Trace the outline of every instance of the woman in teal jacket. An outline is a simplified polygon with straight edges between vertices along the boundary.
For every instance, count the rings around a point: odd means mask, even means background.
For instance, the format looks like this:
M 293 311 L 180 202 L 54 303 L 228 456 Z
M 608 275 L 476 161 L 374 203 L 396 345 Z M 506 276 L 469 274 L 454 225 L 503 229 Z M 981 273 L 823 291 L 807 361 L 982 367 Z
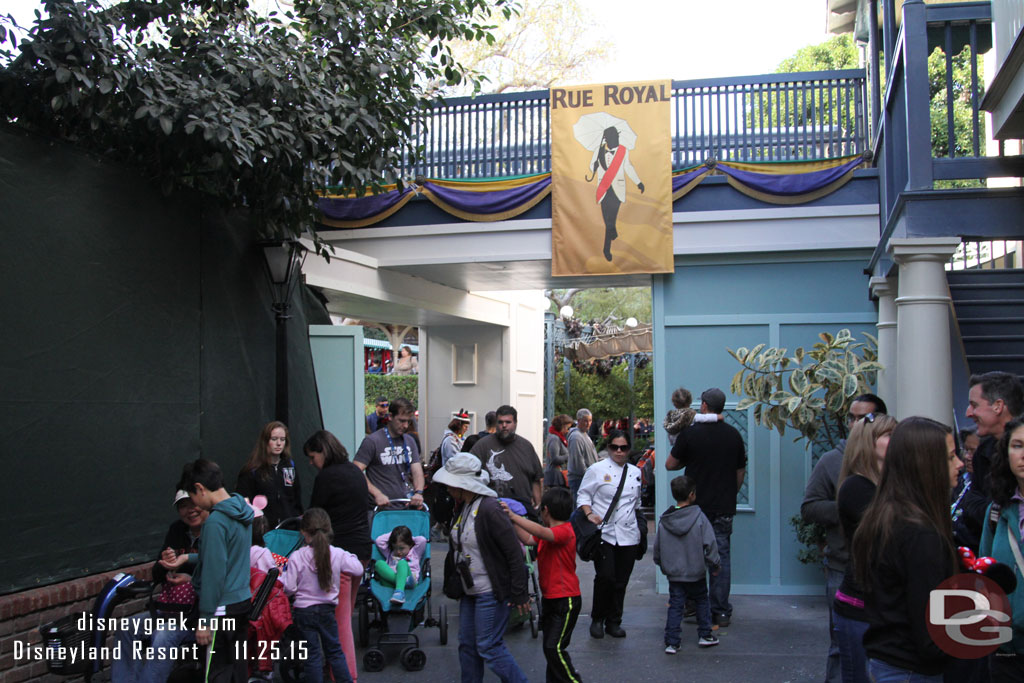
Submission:
M 1017 589 L 1009 595 L 1013 616 L 1013 641 L 1000 646 L 1000 652 L 1006 654 L 1013 653 L 1017 656 L 994 656 L 990 658 L 991 679 L 993 683 L 1024 680 L 1024 565 L 1017 560 L 1013 545 L 1024 555 L 1021 525 L 1022 502 L 1024 502 L 1024 420 L 1018 418 L 1008 423 L 997 447 L 990 472 L 991 492 L 994 506 L 999 505 L 998 523 L 993 527 L 987 514 L 980 546 L 980 556 L 989 556 L 1013 568 L 1017 581 Z

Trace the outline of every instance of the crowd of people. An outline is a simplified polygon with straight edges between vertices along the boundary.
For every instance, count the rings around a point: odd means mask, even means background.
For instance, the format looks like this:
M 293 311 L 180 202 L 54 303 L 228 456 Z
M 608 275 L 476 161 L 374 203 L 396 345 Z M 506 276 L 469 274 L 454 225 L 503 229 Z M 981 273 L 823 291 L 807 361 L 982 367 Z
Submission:
M 430 503 L 434 534 L 450 543 L 443 591 L 459 601 L 459 659 L 463 681 L 481 681 L 487 668 L 504 681 L 527 680 L 503 639 L 508 626 L 531 612 L 525 548 L 536 556 L 541 592 L 541 620 L 547 681 L 581 681 L 567 649 L 583 609 L 576 558 L 595 563 L 589 632 L 591 638 L 626 638 L 622 623 L 631 572 L 648 547 L 648 523 L 640 508 L 642 480 L 628 432 L 611 427 L 600 452 L 590 434 L 594 417 L 588 409 L 553 417 L 540 457 L 531 442 L 517 433 L 517 409 L 506 404 L 486 414 L 483 431 L 469 435 L 470 412 L 455 410 L 434 452 L 424 454 L 415 429 L 415 407 L 407 399 L 380 397 L 367 420 L 368 432 L 352 458 L 334 435 L 320 429 L 301 448 L 317 472 L 305 510 L 288 427 L 278 421 L 264 425 L 231 493 L 217 464 L 201 459 L 185 465 L 173 502 L 179 517 L 170 527 L 153 576 L 164 585 L 162 607 L 177 604 L 203 619 L 247 614 L 252 591 L 272 568 L 285 562 L 263 546 L 264 532 L 295 520 L 306 544 L 287 558 L 270 617 L 255 636 L 280 639 L 291 627 L 306 645 L 306 680 L 321 680 L 325 669 L 338 681 L 357 679 L 352 617 L 362 577 L 368 568 L 388 589 L 393 607 L 403 609 L 407 591 L 422 580 L 421 562 L 428 539 L 401 525 L 370 538 L 373 510 Z M 1022 681 L 1024 637 L 1024 598 L 1008 584 L 1015 637 L 988 658 L 954 660 L 928 636 L 925 611 L 932 590 L 964 568 L 963 556 L 984 567 L 1003 566 L 990 576 L 1019 575 L 1024 486 L 1024 392 L 1018 379 L 1003 372 L 972 377 L 968 415 L 978 432 L 955 436 L 947 426 L 924 417 L 892 418 L 880 397 L 865 393 L 850 402 L 848 439 L 818 460 L 807 485 L 801 514 L 826 528 L 826 587 L 831 603 L 828 678 L 845 681 Z M 718 645 L 717 629 L 730 625 L 731 532 L 747 464 L 744 440 L 723 418 L 726 396 L 719 388 L 705 389 L 694 411 L 690 392 L 679 388 L 663 423 L 672 444 L 664 469 L 687 471 L 669 482 L 674 503 L 658 518 L 652 556 L 670 585 L 663 651 L 672 656 L 682 647 L 681 621 L 693 618 L 698 648 Z M 236 643 L 252 636 L 245 625 L 153 634 L 154 641 L 178 645 L 191 638 L 211 652 L 204 660 L 210 680 L 239 680 L 267 674 L 266 662 L 239 660 Z M 125 660 L 112 671 L 114 683 L 167 679 L 168 662 Z M 383 559 L 370 563 L 374 545 Z
M 977 431 L 955 434 L 948 426 L 924 417 L 908 417 L 899 421 L 888 415 L 885 401 L 871 393 L 855 397 L 848 412 L 849 438 L 819 459 L 810 476 L 801 509 L 804 520 L 821 525 L 825 532 L 826 592 L 831 601 L 830 643 L 825 676 L 827 681 L 951 681 L 1024 681 L 1024 588 L 1018 588 L 1024 567 L 1020 551 L 1024 492 L 1024 391 L 1018 377 L 1000 371 L 971 376 L 966 417 L 974 421 Z M 998 644 L 998 651 L 953 652 L 937 643 L 928 630 L 933 591 L 964 572 L 984 573 L 1009 599 L 1012 614 L 1011 637 Z M 994 633 L 995 621 L 980 630 Z

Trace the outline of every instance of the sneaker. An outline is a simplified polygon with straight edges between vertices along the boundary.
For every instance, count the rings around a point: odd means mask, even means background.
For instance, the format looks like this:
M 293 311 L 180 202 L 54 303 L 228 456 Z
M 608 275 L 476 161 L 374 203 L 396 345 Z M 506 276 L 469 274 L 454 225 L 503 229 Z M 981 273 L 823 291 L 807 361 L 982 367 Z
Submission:
M 596 620 L 591 623 L 590 629 L 590 634 L 592 638 L 600 639 L 604 637 L 604 625 L 603 620 Z
M 390 603 L 398 605 L 403 605 L 406 599 L 405 592 L 401 590 L 395 590 L 393 594 L 390 599 Z
M 719 639 L 713 635 L 709 636 L 699 638 L 698 645 L 700 647 L 710 647 L 715 646 L 719 644 Z
M 678 650 L 678 646 L 672 645 L 666 645 L 664 652 L 669 655 L 673 655 L 677 654 Z
M 729 626 L 731 622 L 731 616 L 725 613 L 712 613 L 712 619 L 713 623 L 723 628 L 725 628 Z

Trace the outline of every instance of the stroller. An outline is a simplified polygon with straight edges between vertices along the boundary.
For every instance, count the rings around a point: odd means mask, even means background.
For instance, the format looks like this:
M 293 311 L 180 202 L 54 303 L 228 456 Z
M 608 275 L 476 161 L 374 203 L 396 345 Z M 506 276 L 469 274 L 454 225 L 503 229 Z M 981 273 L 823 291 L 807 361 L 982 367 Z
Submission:
M 539 631 L 541 595 L 538 582 L 537 552 L 536 546 L 522 545 L 529 583 L 528 588 L 528 593 L 530 600 L 530 611 L 526 614 L 520 615 L 513 613 L 510 617 L 506 631 L 517 629 L 528 621 L 532 638 L 537 639 Z M 523 501 L 511 498 L 501 498 L 500 500 L 509 506 L 512 511 L 523 516 L 533 514 Z
M 105 643 L 108 633 L 105 626 L 117 606 L 125 601 L 148 596 L 147 607 L 149 618 L 155 619 L 158 613 L 171 607 L 159 601 L 159 596 L 154 594 L 155 585 L 150 581 L 140 580 L 131 574 L 120 572 L 107 581 L 95 599 L 88 624 L 103 624 L 104 628 L 79 629 L 82 613 L 72 613 L 53 622 L 40 625 L 39 630 L 42 642 L 46 648 L 46 662 L 49 673 L 67 676 L 72 675 L 82 675 L 87 682 L 100 673 L 103 665 L 103 660 L 86 657 L 75 660 L 69 659 L 65 653 L 75 649 L 94 647 L 98 649 Z M 252 622 L 259 619 L 270 595 L 270 591 L 279 574 L 279 569 L 272 568 L 254 595 L 247 618 Z M 181 662 L 171 674 L 170 680 L 197 680 L 201 677 L 200 662 L 186 660 Z
M 426 664 L 426 654 L 419 646 L 419 639 L 412 631 L 416 624 L 439 627 L 441 644 L 446 646 L 448 638 L 446 605 L 440 605 L 437 619 L 433 618 L 431 605 L 430 532 L 430 514 L 428 509 L 378 509 L 374 511 L 370 534 L 374 539 L 400 525 L 408 526 L 413 535 L 427 538 L 427 543 L 420 564 L 420 578 L 417 584 L 406 591 L 405 605 L 394 605 L 390 601 L 394 588 L 381 583 L 373 573 L 373 563 L 365 576 L 369 586 L 358 605 L 358 642 L 362 648 L 370 645 L 370 628 L 382 630 L 375 643 L 363 655 L 363 668 L 369 672 L 381 671 L 385 666 L 384 645 L 402 645 L 400 662 L 407 671 L 420 671 Z M 410 617 L 409 630 L 402 632 L 389 631 L 389 617 L 397 613 L 404 613 Z M 385 559 L 374 544 L 372 561 Z M 389 500 L 389 504 L 408 504 L 408 499 Z M 390 619 L 393 623 L 399 619 Z

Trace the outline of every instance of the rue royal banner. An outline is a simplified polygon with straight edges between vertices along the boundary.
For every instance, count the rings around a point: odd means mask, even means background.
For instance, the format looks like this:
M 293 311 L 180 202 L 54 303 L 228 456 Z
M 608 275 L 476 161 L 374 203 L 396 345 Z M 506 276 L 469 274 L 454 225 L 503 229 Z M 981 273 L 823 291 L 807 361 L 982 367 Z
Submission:
M 673 268 L 671 147 L 670 121 L 671 81 L 666 80 L 552 88 L 550 92 L 552 157 L 552 276 L 672 272 Z

